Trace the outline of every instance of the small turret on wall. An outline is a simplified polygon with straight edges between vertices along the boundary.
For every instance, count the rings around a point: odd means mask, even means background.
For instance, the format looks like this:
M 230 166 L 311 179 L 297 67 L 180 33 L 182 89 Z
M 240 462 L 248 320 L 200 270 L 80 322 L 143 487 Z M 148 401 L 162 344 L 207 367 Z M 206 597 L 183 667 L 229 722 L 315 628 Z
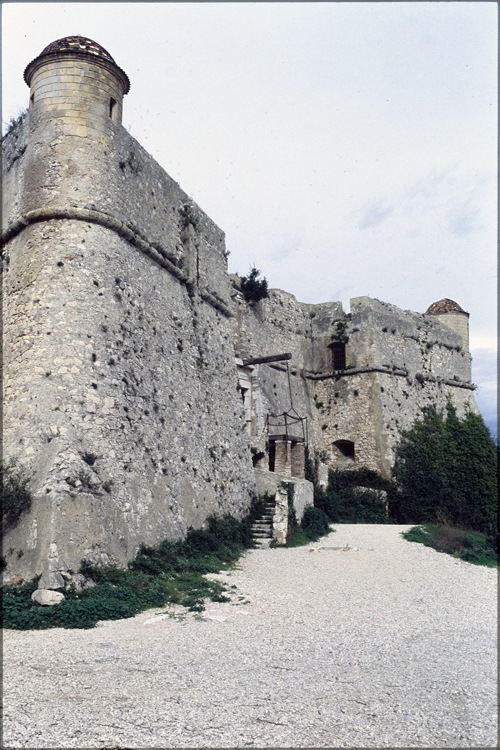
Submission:
M 122 100 L 129 88 L 128 78 L 102 46 L 81 37 L 67 37 L 51 44 L 26 68 L 25 81 L 30 86 L 31 102 L 29 111 L 3 139 L 4 377 L 3 448 L 5 461 L 15 460 L 29 478 L 33 505 L 3 537 L 8 559 L 7 576 L 43 574 L 42 585 L 49 588 L 77 572 L 81 560 L 126 565 L 139 546 L 182 537 L 189 527 L 200 528 L 211 514 L 244 516 L 257 489 L 237 381 L 228 305 L 229 285 L 223 233 L 121 125 Z
M 469 353 L 469 313 L 465 311 L 454 301 L 445 297 L 443 299 L 432 304 L 426 311 L 425 315 L 434 315 L 439 321 L 453 330 L 462 337 L 463 349 Z
M 91 40 L 78 36 L 70 36 L 52 42 L 25 69 L 24 78 L 30 89 L 30 129 L 46 125 L 53 127 L 55 123 L 65 135 L 74 135 L 103 141 L 121 124 L 123 96 L 128 93 L 130 86 L 128 77 L 105 49 Z

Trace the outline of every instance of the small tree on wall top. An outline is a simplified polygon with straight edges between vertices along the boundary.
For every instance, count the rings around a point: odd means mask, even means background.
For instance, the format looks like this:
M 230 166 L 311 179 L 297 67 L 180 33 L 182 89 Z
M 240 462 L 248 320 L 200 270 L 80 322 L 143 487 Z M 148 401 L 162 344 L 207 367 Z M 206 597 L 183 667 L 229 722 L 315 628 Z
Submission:
M 261 272 L 254 266 L 252 266 L 248 275 L 242 278 L 240 287 L 246 301 L 249 302 L 257 302 L 268 297 L 268 283 L 266 279 L 258 279 Z

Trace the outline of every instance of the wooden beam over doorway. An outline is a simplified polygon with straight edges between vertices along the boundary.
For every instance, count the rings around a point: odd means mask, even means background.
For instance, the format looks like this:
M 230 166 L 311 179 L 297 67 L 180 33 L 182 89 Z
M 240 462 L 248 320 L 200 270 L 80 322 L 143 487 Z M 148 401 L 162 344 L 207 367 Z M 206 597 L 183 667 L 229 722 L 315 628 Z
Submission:
M 272 355 L 261 357 L 246 359 L 242 362 L 243 366 L 253 365 L 266 363 L 270 363 L 278 361 L 287 360 L 292 360 L 292 353 L 285 353 L 281 354 Z

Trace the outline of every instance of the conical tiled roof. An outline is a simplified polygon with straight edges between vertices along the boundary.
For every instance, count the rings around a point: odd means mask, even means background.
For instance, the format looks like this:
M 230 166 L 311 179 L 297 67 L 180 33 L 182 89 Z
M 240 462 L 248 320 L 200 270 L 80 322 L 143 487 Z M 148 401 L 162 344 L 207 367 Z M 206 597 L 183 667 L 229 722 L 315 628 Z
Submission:
M 51 43 L 41 52 L 40 57 L 57 52 L 66 52 L 68 51 L 94 55 L 108 60 L 113 63 L 115 62 L 109 53 L 103 47 L 92 40 L 81 36 L 67 36 Z
M 447 298 L 445 298 L 430 305 L 425 314 L 441 314 L 451 312 L 458 312 L 462 313 L 467 314 L 456 302 Z
M 29 63 L 24 72 L 24 80 L 29 86 L 32 71 L 34 63 L 42 58 L 57 54 L 70 53 L 74 53 L 96 57 L 111 63 L 121 74 L 125 80 L 125 87 L 124 94 L 127 94 L 130 89 L 130 82 L 125 72 L 117 66 L 112 56 L 108 53 L 106 49 L 92 40 L 78 35 L 67 36 L 52 42 L 48 45 L 44 49 L 39 56 Z

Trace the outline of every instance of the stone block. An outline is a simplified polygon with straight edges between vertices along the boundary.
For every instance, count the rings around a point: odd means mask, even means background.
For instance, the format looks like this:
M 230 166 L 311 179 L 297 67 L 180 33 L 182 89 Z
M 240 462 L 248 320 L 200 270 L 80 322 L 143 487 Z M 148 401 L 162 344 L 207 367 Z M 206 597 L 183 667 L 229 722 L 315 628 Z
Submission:
M 317 465 L 317 482 L 320 487 L 326 488 L 328 485 L 328 474 L 329 468 L 327 464 L 320 462 Z
M 305 447 L 304 443 L 291 443 L 291 476 L 304 479 L 305 465 Z
M 54 571 L 44 571 L 40 579 L 38 586 L 39 589 L 49 589 L 54 590 L 61 589 L 65 587 L 65 581 L 63 577 L 60 572 Z
M 313 505 L 313 484 L 307 480 L 293 477 L 264 470 L 260 468 L 255 468 L 255 477 L 259 494 L 264 494 L 275 495 L 282 482 L 293 483 L 295 488 L 294 495 L 294 507 L 298 523 L 300 523 L 306 506 Z
M 275 472 L 288 476 L 292 476 L 291 451 L 291 442 L 284 440 L 277 440 L 275 443 Z
M 59 603 L 65 598 L 64 594 L 52 590 L 42 589 L 37 589 L 31 594 L 31 599 L 37 603 L 42 606 L 51 606 Z

